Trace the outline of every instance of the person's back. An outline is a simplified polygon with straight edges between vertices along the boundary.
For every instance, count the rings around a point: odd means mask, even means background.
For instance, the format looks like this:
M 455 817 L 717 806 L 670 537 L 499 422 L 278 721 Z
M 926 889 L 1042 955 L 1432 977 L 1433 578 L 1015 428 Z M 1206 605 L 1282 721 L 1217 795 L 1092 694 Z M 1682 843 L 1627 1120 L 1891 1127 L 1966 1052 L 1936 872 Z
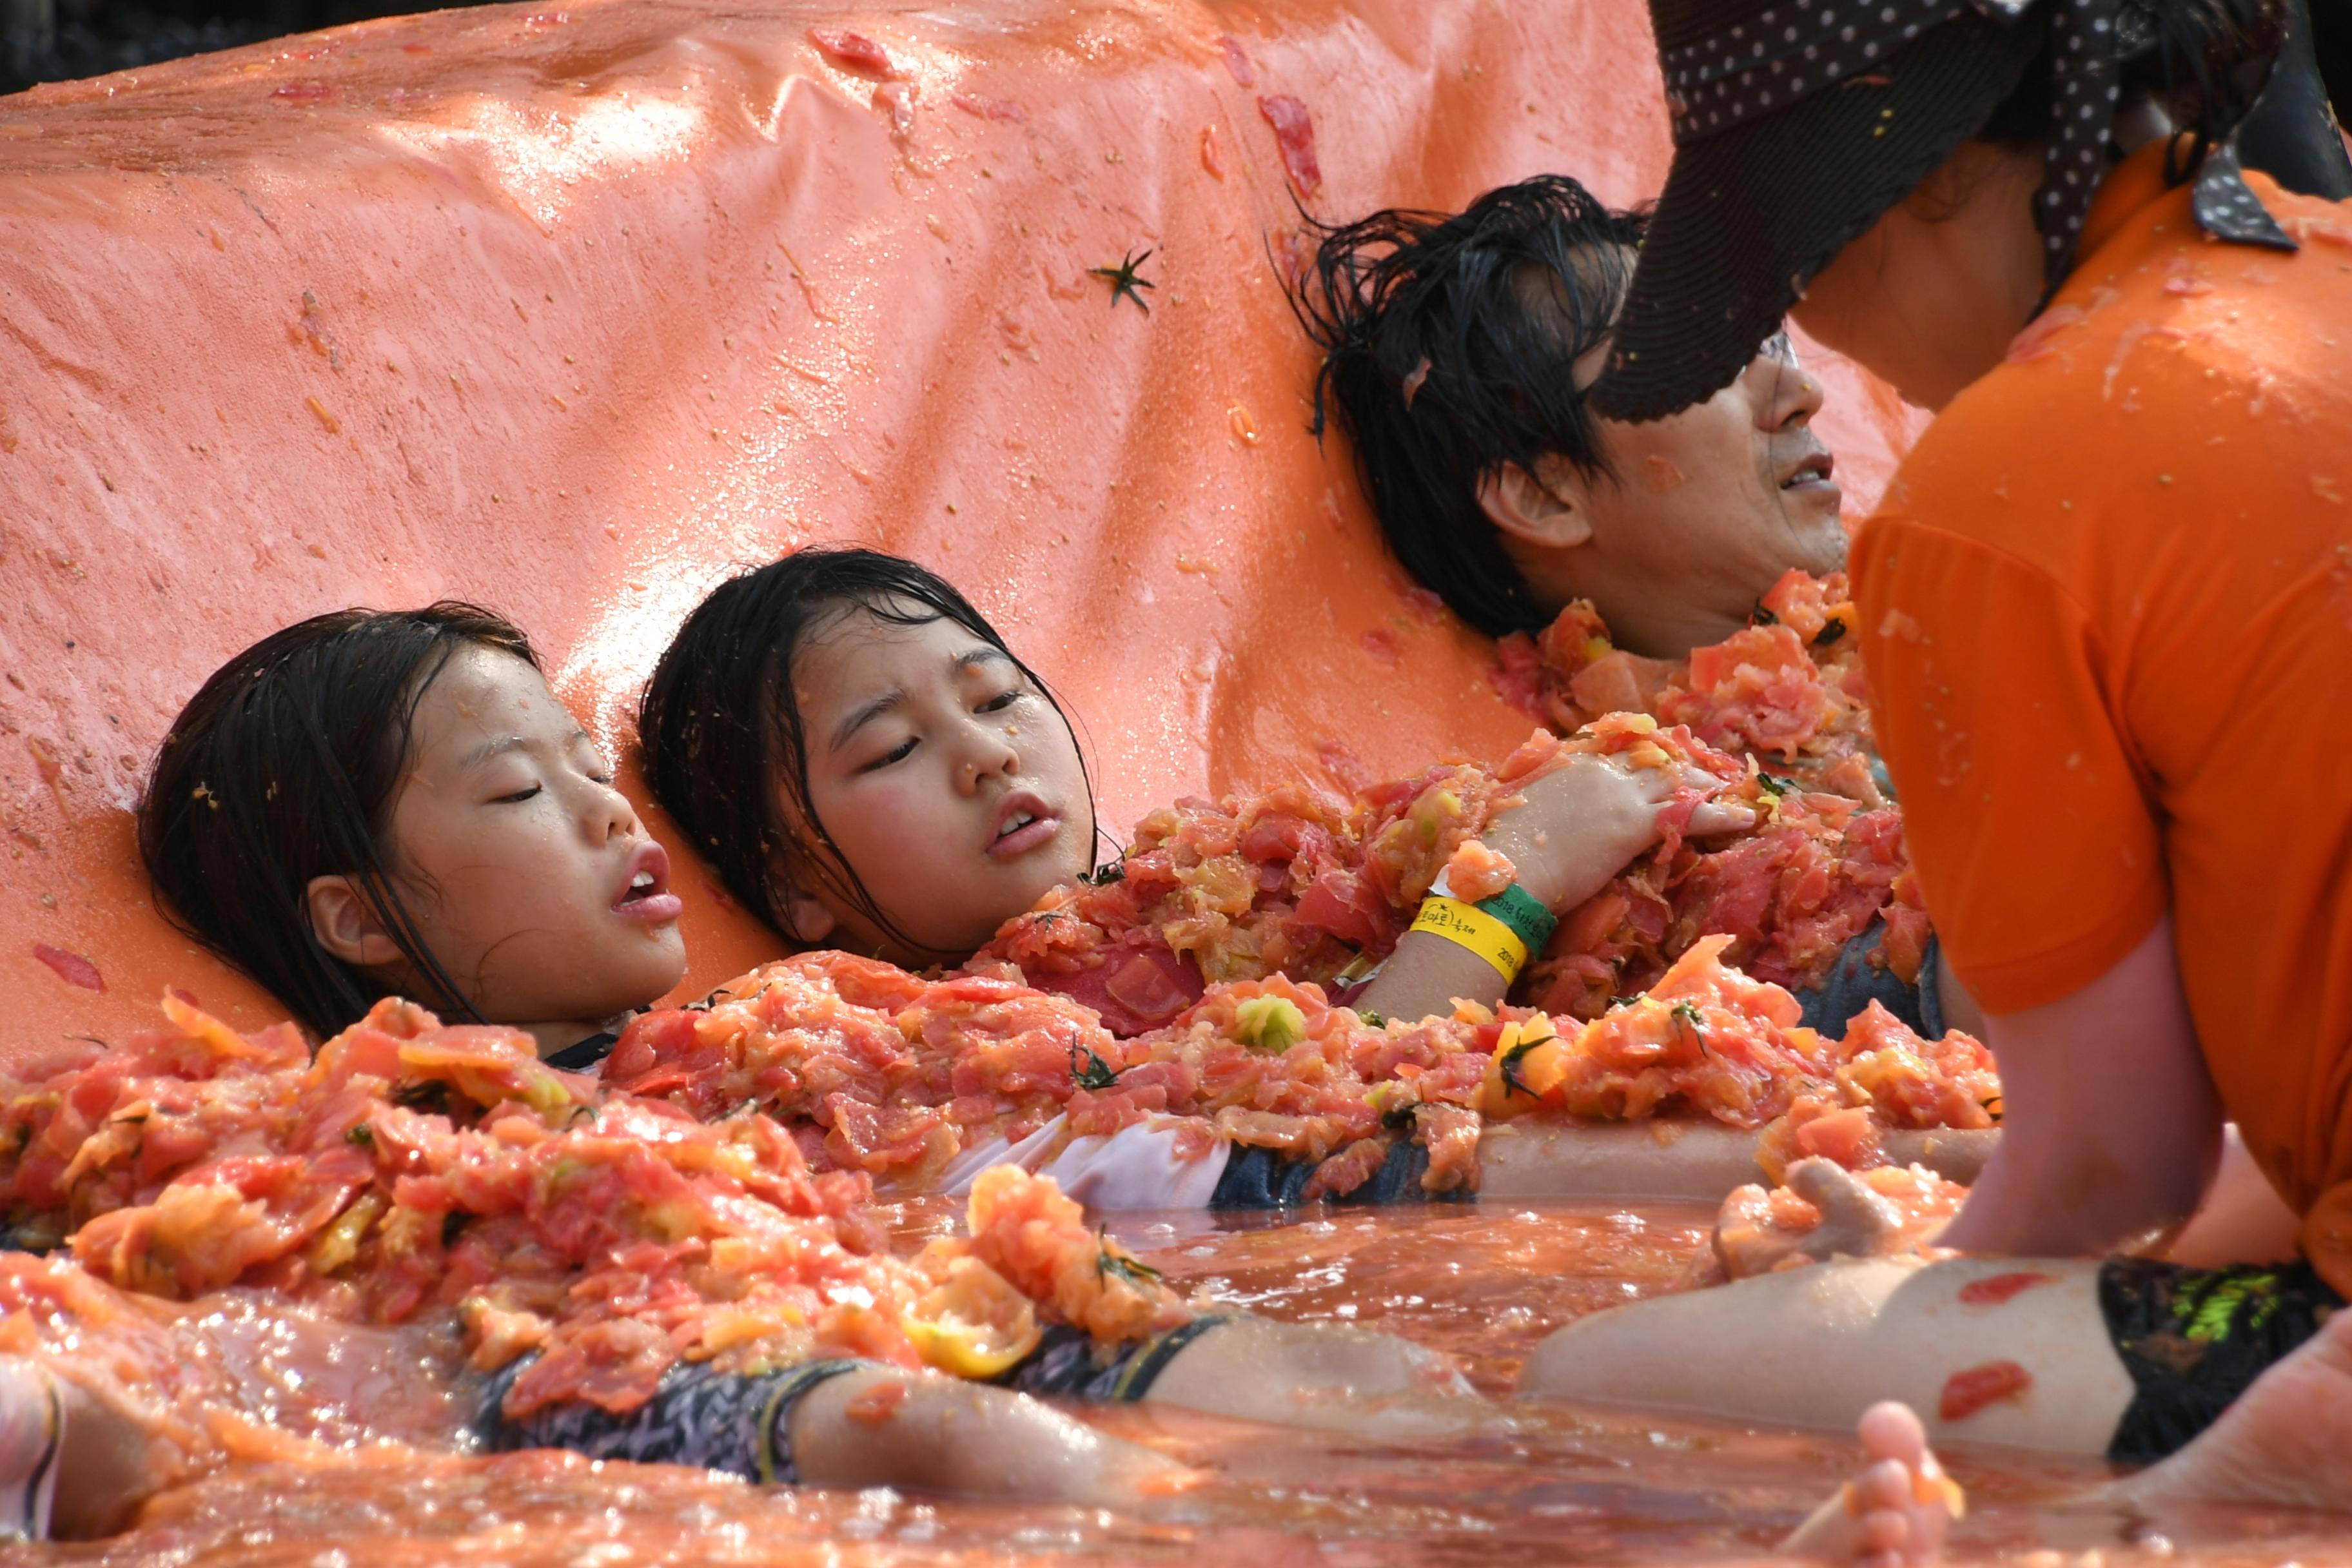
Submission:
M 1989 1012 L 2012 1012 L 2050 1004 L 2116 963 L 2171 908 L 2189 1004 L 2218 1089 L 2265 1171 L 2300 1210 L 2329 1191 L 2352 1216 L 2352 778 L 2332 754 L 2352 725 L 2352 214 L 2252 178 L 2263 205 L 2304 241 L 2296 252 L 2209 244 L 2190 217 L 2191 189 L 2164 190 L 2158 146 L 2111 174 L 2084 236 L 2083 265 L 2004 363 L 1954 401 L 1923 438 L 1857 545 L 1857 578 L 1882 744 L 1905 785 L 1921 879 L 1948 951 Z M 2352 1286 L 2352 1261 L 2326 1205 L 2305 1228 L 2314 1260 L 2339 1289 Z M 2261 801 L 2293 797 L 2293 824 Z M 2033 892 L 2056 882 L 2075 891 L 2057 901 Z

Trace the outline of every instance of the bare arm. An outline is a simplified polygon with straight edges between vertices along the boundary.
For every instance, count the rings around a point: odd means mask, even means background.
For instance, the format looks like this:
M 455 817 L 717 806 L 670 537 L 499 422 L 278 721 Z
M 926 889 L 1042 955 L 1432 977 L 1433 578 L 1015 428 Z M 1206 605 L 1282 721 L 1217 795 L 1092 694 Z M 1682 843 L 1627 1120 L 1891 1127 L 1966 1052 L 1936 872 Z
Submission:
M 1100 1433 L 1024 1394 L 935 1374 L 872 1367 L 832 1378 L 810 1392 L 792 1414 L 789 1436 L 801 1477 L 811 1484 L 845 1487 L 888 1486 L 1003 1500 L 1028 1500 L 1093 1506 L 1126 1505 L 1185 1475 L 1185 1468 L 1150 1450 Z
M 2052 1258 L 2101 1253 L 2172 1229 L 2194 1211 L 2213 1175 L 2221 1153 L 2223 1116 L 2182 994 L 2169 918 L 2109 972 L 2074 994 L 2040 1009 L 1987 1017 L 1988 1041 L 1998 1059 L 2004 1088 L 2003 1138 L 1940 1244 L 1970 1252 Z
M 1526 788 L 1524 803 L 1497 816 L 1482 837 L 1488 847 L 1511 859 L 1520 886 L 1556 915 L 1582 902 L 1660 837 L 1656 816 L 1683 779 L 1669 770 L 1634 767 L 1584 754 Z M 1508 989 L 1505 976 L 1477 955 L 1440 936 L 1409 931 L 1356 1005 L 1388 1017 L 1409 1021 L 1450 1012 L 1456 998 L 1496 1006 Z M 1718 831 L 1753 819 L 1743 808 L 1704 805 L 1693 820 L 1694 832 Z

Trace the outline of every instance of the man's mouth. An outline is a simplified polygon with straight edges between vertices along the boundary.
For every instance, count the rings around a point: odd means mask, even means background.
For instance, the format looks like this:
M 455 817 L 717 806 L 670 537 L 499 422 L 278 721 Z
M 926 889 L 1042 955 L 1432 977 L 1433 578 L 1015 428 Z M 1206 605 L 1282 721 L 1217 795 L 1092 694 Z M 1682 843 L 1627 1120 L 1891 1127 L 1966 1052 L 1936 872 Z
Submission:
M 1034 794 L 1020 791 L 1000 802 L 990 842 L 984 850 L 992 858 L 1007 859 L 1020 856 L 1048 842 L 1058 833 L 1062 823 L 1053 808 Z
M 1830 453 L 1824 451 L 1811 454 L 1801 459 L 1780 482 L 1780 489 L 1786 491 L 1811 486 L 1831 483 L 1835 460 Z

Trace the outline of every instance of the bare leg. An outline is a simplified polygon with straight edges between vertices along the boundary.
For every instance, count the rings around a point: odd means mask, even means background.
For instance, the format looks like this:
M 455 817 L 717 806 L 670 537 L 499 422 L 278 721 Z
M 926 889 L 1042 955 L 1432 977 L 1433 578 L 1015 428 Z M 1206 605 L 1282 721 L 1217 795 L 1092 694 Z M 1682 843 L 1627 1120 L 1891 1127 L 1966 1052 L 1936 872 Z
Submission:
M 1644 1198 L 1715 1202 L 1744 1184 L 1768 1181 L 1755 1159 L 1757 1135 L 1706 1120 L 1669 1120 L 1624 1123 L 1574 1122 L 1528 1116 L 1515 1121 L 1487 1123 L 1481 1140 L 1479 1195 L 1483 1200 Z M 1971 1181 L 2000 1138 L 1999 1130 L 1885 1131 L 1881 1146 L 1895 1163 L 1921 1163 L 1954 1181 Z
M 1739 1185 L 1764 1179 L 1755 1159 L 1757 1135 L 1709 1121 L 1622 1123 L 1575 1123 L 1529 1116 L 1507 1122 L 1488 1122 L 1481 1138 L 1479 1196 L 1486 1201 L 1538 1198 L 1636 1198 L 1718 1200 Z
M 56 1539 L 86 1539 L 112 1533 L 125 1527 L 142 1504 L 163 1484 L 152 1466 L 149 1434 L 137 1421 L 26 1357 L 0 1355 L 0 1528 L 31 1535 L 38 1522 L 32 1506 L 39 1475 L 54 1469 L 53 1505 L 46 1534 Z
M 1526 1363 L 1519 1391 L 1526 1397 L 1657 1407 L 1828 1430 L 1851 1425 L 1878 1401 L 1897 1397 L 1927 1417 L 1931 1436 L 2086 1454 L 2104 1453 L 2135 1390 L 2110 1342 L 2097 1300 L 2097 1264 L 2074 1261 L 1864 1259 L 1819 1265 L 1617 1308 L 1571 1323 L 1542 1342 Z M 2016 1375 L 1988 1399 L 1967 1375 L 2014 1367 Z
M 1139 1446 L 1104 1435 L 1027 1395 L 931 1373 L 874 1368 L 848 1373 L 820 1384 L 793 1411 L 788 1434 L 801 1478 L 811 1484 L 843 1487 L 889 1486 L 1000 1500 L 1110 1507 L 1186 1489 L 1199 1473 Z
M 1780 1545 L 1781 1553 L 1820 1561 L 1854 1563 L 1859 1568 L 1922 1568 L 1939 1560 L 1946 1531 L 1963 1506 L 1958 1485 L 1949 1480 L 1928 1446 L 1923 1426 L 1910 1407 L 1889 1401 L 1871 1407 L 1856 1425 L 1867 1460 L 1865 1468 Z
M 2101 1496 L 2147 1508 L 2179 1500 L 2260 1503 L 2352 1513 L 2352 1310 L 2337 1311 L 2314 1338 L 2263 1374 L 2212 1426 L 2178 1454 L 2106 1489 Z
M 1391 1438 L 1435 1436 L 1491 1426 L 1503 1418 L 1492 1405 L 1477 1398 L 1450 1358 L 1393 1336 L 1331 1324 L 1294 1324 L 1244 1316 L 1202 1334 L 1178 1353 L 1150 1388 L 1147 1399 L 1216 1415 L 1277 1424 L 1328 1428 Z

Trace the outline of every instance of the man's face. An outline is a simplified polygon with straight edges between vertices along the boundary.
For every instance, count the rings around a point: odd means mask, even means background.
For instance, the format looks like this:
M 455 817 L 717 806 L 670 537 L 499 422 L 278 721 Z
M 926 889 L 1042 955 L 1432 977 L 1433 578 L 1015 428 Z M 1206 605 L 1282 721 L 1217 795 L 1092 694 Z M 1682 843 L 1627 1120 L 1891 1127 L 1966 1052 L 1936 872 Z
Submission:
M 1576 526 L 1547 535 L 1504 526 L 1507 547 L 1538 593 L 1563 604 L 1574 597 L 1591 597 L 1622 645 L 1657 657 L 1676 657 L 1744 626 L 1757 600 L 1791 567 L 1820 574 L 1842 568 L 1847 546 L 1832 456 L 1810 427 L 1822 402 L 1821 384 L 1800 369 L 1784 333 L 1766 343 L 1739 377 L 1711 398 L 1666 419 L 1638 425 L 1600 422 L 1599 445 L 1606 472 L 1585 476 L 1563 459 L 1544 464 L 1535 507 L 1555 501 L 1576 518 Z M 1598 376 L 1606 343 L 1580 359 L 1574 370 L 1583 386 Z

